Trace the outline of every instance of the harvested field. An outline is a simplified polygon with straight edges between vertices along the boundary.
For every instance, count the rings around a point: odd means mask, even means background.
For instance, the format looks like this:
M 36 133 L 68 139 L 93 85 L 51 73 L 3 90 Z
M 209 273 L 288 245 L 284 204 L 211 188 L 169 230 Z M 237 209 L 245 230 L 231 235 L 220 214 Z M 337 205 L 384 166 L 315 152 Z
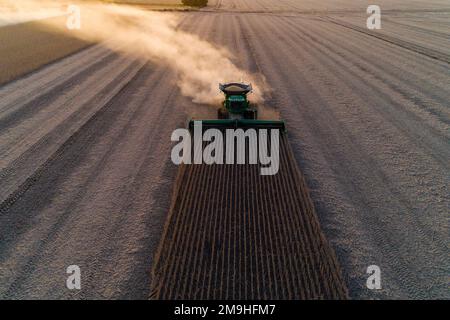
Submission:
M 37 69 L 40 67 L 87 47 L 90 43 L 71 36 L 67 33 L 63 33 L 45 26 L 45 25 L 36 21 L 19 24 L 0 27 L 0 71 L 0 84 L 5 83 Z M 51 18 L 57 22 L 64 26 L 65 18 Z
M 350 297 L 356 299 L 449 299 L 448 278 L 450 271 L 449 249 L 450 165 L 450 66 L 447 60 L 450 55 L 450 4 L 448 0 L 379 0 L 383 15 L 381 31 L 364 31 L 367 1 L 335 0 L 219 0 L 210 2 L 209 8 L 193 12 L 175 13 L 180 19 L 179 29 L 231 51 L 233 61 L 241 68 L 263 76 L 273 90 L 265 95 L 266 106 L 274 107 L 286 123 L 295 160 L 306 180 L 323 232 L 336 253 Z M 99 43 L 47 65 L 0 88 L 0 299 L 146 299 L 150 296 L 151 270 L 171 204 L 171 193 L 178 169 L 170 160 L 172 131 L 185 126 L 188 117 L 215 118 L 217 108 L 195 104 L 177 88 L 178 75 L 166 65 L 128 56 Z M 67 290 L 65 269 L 72 264 L 78 264 L 82 271 L 82 291 Z M 382 290 L 369 290 L 366 286 L 368 265 L 379 265 L 382 273 Z M 279 296 L 288 294 L 268 286 L 267 290 L 252 293 Z M 246 283 L 247 293 L 254 282 L 252 278 Z M 24 65 L 36 58 L 24 58 Z M 287 282 L 284 272 L 278 280 Z
M 347 291 L 333 252 L 323 235 L 305 182 L 295 163 L 286 135 L 282 134 L 280 144 L 280 169 L 277 175 L 260 176 L 260 165 L 183 165 L 179 170 L 173 202 L 153 271 L 152 298 L 161 299 L 343 299 L 347 297 Z

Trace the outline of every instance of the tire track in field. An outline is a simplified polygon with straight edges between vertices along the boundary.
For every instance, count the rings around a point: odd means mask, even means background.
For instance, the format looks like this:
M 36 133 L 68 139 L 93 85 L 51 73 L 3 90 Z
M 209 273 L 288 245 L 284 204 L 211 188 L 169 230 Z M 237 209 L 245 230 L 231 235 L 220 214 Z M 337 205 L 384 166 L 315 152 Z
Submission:
M 370 88 L 359 88 L 355 91 L 365 95 L 369 95 L 375 91 L 378 94 L 372 98 L 379 100 L 378 105 L 383 105 L 386 100 L 393 107 L 392 111 L 385 108 L 378 108 L 378 112 L 384 116 L 385 122 L 390 122 L 400 131 L 409 136 L 411 141 L 416 144 L 418 148 L 423 148 L 427 149 L 427 153 L 433 156 L 434 160 L 439 163 L 441 167 L 446 167 L 448 162 L 446 159 L 450 157 L 450 151 L 447 150 L 448 139 L 445 135 L 445 126 L 448 128 L 443 117 L 443 129 L 439 130 L 436 127 L 436 123 L 424 123 L 416 113 L 410 111 L 407 104 L 410 102 L 409 95 L 403 93 L 404 101 L 395 95 L 399 91 L 404 93 L 404 89 L 390 88 L 386 91 L 385 80 L 379 76 L 375 79 L 371 79 Z M 347 58 L 347 56 L 336 54 L 336 45 L 331 46 L 315 37 L 303 32 L 299 33 L 295 31 L 296 25 L 290 24 L 295 35 L 299 35 L 301 41 L 308 43 L 323 54 L 328 54 L 328 60 L 334 61 L 327 66 L 331 69 L 336 65 L 340 66 L 339 70 L 346 70 L 340 74 L 344 76 L 348 74 L 354 76 L 349 79 L 358 78 L 364 79 L 364 75 L 367 75 L 367 69 L 361 69 L 366 72 L 355 73 L 352 69 L 352 65 L 354 65 L 355 57 Z M 357 87 L 359 82 L 354 81 L 353 86 Z M 423 130 L 418 131 L 417 128 L 423 126 Z M 422 132 L 427 132 L 426 136 Z M 427 142 L 423 143 L 426 138 Z M 384 70 L 384 68 L 379 69 Z
M 105 56 L 80 72 L 69 78 L 65 81 L 60 82 L 56 85 L 51 87 L 48 91 L 39 95 L 37 99 L 33 99 L 24 104 L 18 102 L 13 111 L 8 110 L 8 114 L 0 116 L 0 137 L 10 128 L 19 123 L 26 121 L 34 115 L 39 112 L 60 97 L 60 95 L 67 94 L 67 92 L 86 78 L 90 77 L 104 68 L 108 64 L 116 60 L 117 56 L 112 51 L 109 55 Z M 0 153 L 4 153 L 9 146 L 3 146 L 0 149 Z
M 117 74 L 115 78 L 105 84 L 101 83 L 101 89 L 93 96 L 84 101 L 77 113 L 70 109 L 69 114 L 62 114 L 62 120 L 55 123 L 54 128 L 43 128 L 45 134 L 32 137 L 36 140 L 32 145 L 27 139 L 26 142 L 29 147 L 15 159 L 0 173 L 0 177 L 2 181 L 1 195 L 2 211 L 14 202 L 16 198 L 22 194 L 34 180 L 33 174 L 42 163 L 45 163 L 52 154 L 57 151 L 58 147 L 67 140 L 70 136 L 81 128 L 83 124 L 120 91 L 125 84 L 129 82 L 143 64 L 143 62 L 132 62 L 120 70 L 118 75 L 116 70 L 112 71 Z
M 27 103 L 45 93 L 53 87 L 61 82 L 66 81 L 77 73 L 82 71 L 111 53 L 110 49 L 102 46 L 94 45 L 81 51 L 59 60 L 29 74 L 22 78 L 3 85 L 0 89 L 0 112 L 6 112 L 10 109 L 21 105 Z M 25 87 L 28 89 L 25 93 L 23 89 Z
M 363 33 L 368 36 L 376 38 L 389 43 L 406 49 L 411 51 L 445 63 L 450 64 L 450 55 L 441 52 L 433 49 L 421 46 L 420 45 L 403 40 L 384 34 L 377 33 L 345 22 L 331 17 L 326 17 L 325 21 L 353 30 L 357 32 Z
M 339 40 L 328 37 L 327 41 L 321 41 L 316 37 L 312 39 L 325 46 L 329 51 L 331 44 L 336 53 L 343 58 L 351 57 L 352 64 L 360 69 L 360 79 L 365 80 L 369 76 L 374 77 L 376 81 L 388 85 L 391 90 L 401 94 L 404 98 L 409 100 L 432 116 L 443 125 L 437 125 L 436 121 L 429 125 L 429 129 L 434 130 L 433 126 L 439 129 L 440 135 L 448 131 L 446 127 L 449 123 L 450 111 L 444 106 L 450 97 L 445 88 L 450 82 L 447 72 L 449 68 L 444 64 L 436 64 L 432 61 L 423 61 L 422 56 L 411 53 L 407 60 L 401 57 L 402 49 L 389 51 L 389 44 L 375 49 L 371 46 L 361 44 L 364 36 L 355 37 L 356 33 L 340 33 Z M 333 32 L 333 24 L 320 24 L 316 30 L 320 32 Z M 430 119 L 414 109 L 414 111 L 422 120 L 430 123 Z M 351 69 L 348 61 L 347 68 Z

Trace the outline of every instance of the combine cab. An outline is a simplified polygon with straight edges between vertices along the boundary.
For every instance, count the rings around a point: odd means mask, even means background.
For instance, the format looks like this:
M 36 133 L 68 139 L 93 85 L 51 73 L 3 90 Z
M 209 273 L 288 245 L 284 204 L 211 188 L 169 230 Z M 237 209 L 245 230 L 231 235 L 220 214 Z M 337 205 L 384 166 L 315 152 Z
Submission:
M 238 83 L 232 82 L 232 83 L 219 84 L 219 89 L 224 93 L 225 97 L 221 107 L 218 110 L 218 119 L 213 119 L 201 120 L 202 122 L 203 128 L 215 128 L 219 129 L 234 128 L 277 129 L 285 131 L 285 125 L 283 121 L 277 120 L 258 120 L 258 114 L 257 107 L 248 100 L 247 96 L 252 90 L 251 84 Z M 192 129 L 194 121 L 192 120 L 188 126 Z
M 247 98 L 247 94 L 252 91 L 252 87 L 249 83 L 249 85 L 238 83 L 230 83 L 226 84 L 220 84 L 219 87 L 221 91 L 225 94 L 225 99 L 222 107 L 218 111 L 218 119 L 228 119 L 232 118 L 239 119 L 246 119 L 257 120 L 257 109 L 251 107 L 250 103 Z

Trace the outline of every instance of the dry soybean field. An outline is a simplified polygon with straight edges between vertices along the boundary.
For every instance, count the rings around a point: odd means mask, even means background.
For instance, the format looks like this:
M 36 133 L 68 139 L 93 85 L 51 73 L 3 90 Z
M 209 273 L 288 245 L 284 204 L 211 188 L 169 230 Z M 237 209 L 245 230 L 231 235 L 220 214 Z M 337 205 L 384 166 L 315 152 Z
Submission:
M 170 16 L 169 27 L 185 35 L 181 47 L 198 40 L 226 51 L 232 64 L 261 79 L 271 89 L 264 92 L 264 105 L 274 110 L 286 123 L 288 143 L 293 161 L 299 168 L 318 228 L 328 265 L 336 263 L 336 295 L 357 299 L 449 299 L 448 280 L 450 269 L 449 251 L 450 163 L 450 2 L 446 0 L 377 0 L 381 10 L 381 30 L 369 30 L 366 25 L 368 1 L 252 0 L 214 0 L 198 11 L 157 13 Z M 157 253 L 171 211 L 172 195 L 179 168 L 171 162 L 171 133 L 194 115 L 206 118 L 216 116 L 216 107 L 194 101 L 180 84 L 180 70 L 185 71 L 183 63 L 174 69 L 165 56 L 162 60 L 149 59 L 102 40 L 88 46 L 82 38 L 64 53 L 36 69 L 0 86 L 0 298 L 146 299 L 155 295 L 152 273 L 156 260 L 165 258 Z M 66 289 L 66 266 L 77 264 L 83 272 L 82 290 L 74 292 Z M 379 291 L 366 288 L 367 269 L 372 264 L 381 268 L 382 287 Z M 303 228 L 301 224 L 279 225 L 279 231 L 299 237 L 288 244 L 299 253 L 301 235 L 288 227 Z M 264 297 L 265 292 L 275 292 L 275 287 L 262 288 L 258 293 L 241 287 L 242 296 Z M 286 292 L 278 291 L 280 297 L 303 297 L 286 283 Z M 243 171 L 241 188 L 252 185 L 253 176 Z M 188 281 L 198 278 L 207 281 L 201 265 Z M 273 259 L 291 259 L 289 247 L 279 246 L 287 253 Z M 224 286 L 216 292 L 218 297 L 232 297 Z M 285 191 L 280 197 L 291 195 L 282 180 L 274 180 Z M 245 265 L 236 260 L 236 267 L 257 268 L 253 261 Z M 303 281 L 292 274 L 278 281 Z M 284 260 L 295 270 L 302 267 L 294 260 Z M 218 64 L 219 73 L 226 72 L 228 65 Z M 241 243 L 242 250 L 256 249 L 246 243 Z M 215 177 L 216 167 L 206 168 Z M 218 240 L 228 237 L 217 232 Z M 266 273 L 275 270 L 269 264 Z

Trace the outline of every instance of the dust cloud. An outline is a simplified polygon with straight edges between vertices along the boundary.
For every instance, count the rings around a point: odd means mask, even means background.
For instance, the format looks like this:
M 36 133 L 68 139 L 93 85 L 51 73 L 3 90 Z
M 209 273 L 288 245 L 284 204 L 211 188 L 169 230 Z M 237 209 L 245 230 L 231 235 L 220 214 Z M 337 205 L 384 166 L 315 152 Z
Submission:
M 73 33 L 65 25 L 57 24 L 52 19 L 40 21 L 64 32 L 71 32 L 71 35 L 90 41 L 101 42 L 115 50 L 119 49 L 133 55 L 159 63 L 165 63 L 175 70 L 178 76 L 178 85 L 182 94 L 191 98 L 194 103 L 215 104 L 222 98 L 218 89 L 218 82 L 237 81 L 251 82 L 253 86 L 252 102 L 263 102 L 263 84 L 258 82 L 258 77 L 239 68 L 232 62 L 230 52 L 183 30 L 178 28 L 182 17 L 174 13 L 150 11 L 131 6 L 89 2 L 74 2 L 69 3 L 79 6 L 81 21 L 80 29 Z M 18 1 L 0 0 L 0 5 L 7 7 L 16 12 L 35 10 L 41 12 L 45 8 L 53 9 L 59 6 L 63 15 L 67 13 L 67 3 L 63 5 L 59 2 L 53 1 Z

